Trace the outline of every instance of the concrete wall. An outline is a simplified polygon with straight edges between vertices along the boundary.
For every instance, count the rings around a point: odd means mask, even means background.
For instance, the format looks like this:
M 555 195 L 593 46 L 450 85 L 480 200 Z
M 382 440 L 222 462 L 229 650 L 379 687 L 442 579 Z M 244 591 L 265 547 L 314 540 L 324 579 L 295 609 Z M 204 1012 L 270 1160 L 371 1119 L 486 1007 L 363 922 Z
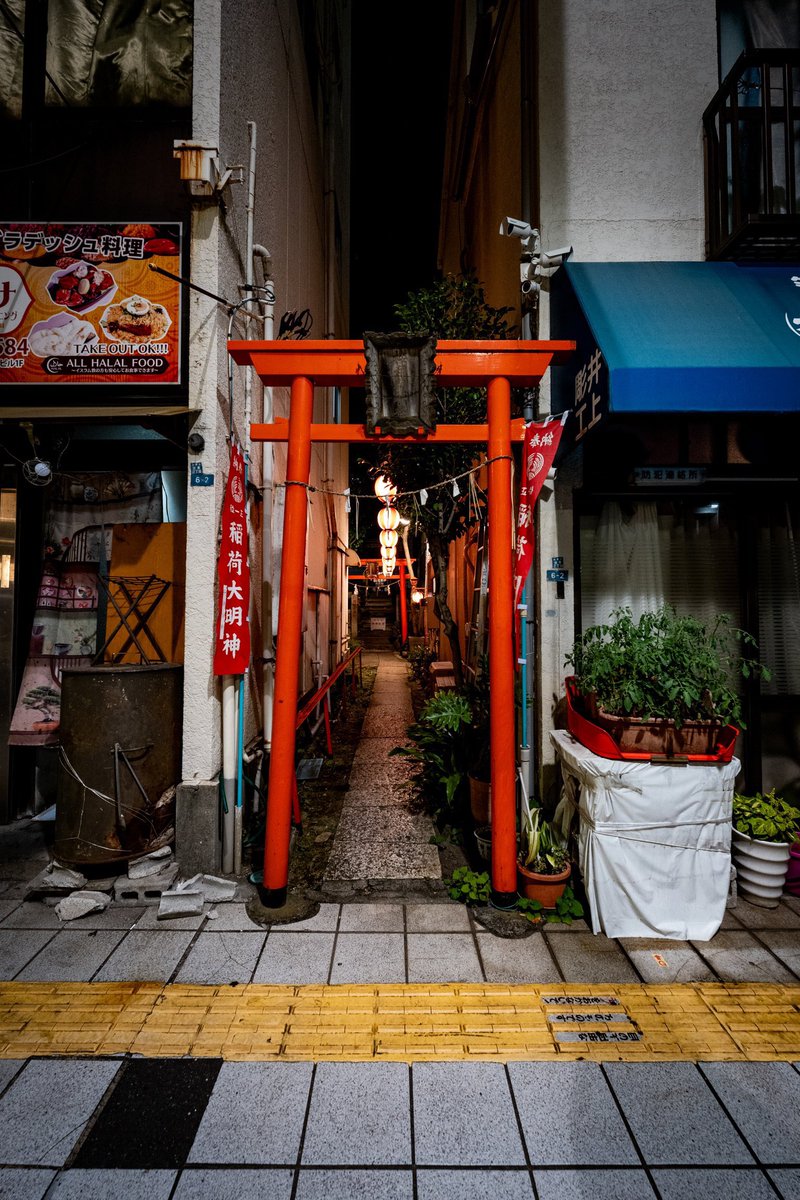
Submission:
M 718 87 L 716 9 L 714 0 L 686 4 L 681 0 L 539 0 L 539 114 L 540 176 L 539 217 L 544 249 L 572 245 L 575 261 L 701 260 L 704 256 L 704 178 L 701 116 Z M 546 791 L 553 756 L 548 736 L 557 699 L 563 695 L 564 659 L 574 640 L 573 490 L 582 483 L 579 453 L 560 471 L 553 496 L 538 506 L 539 604 L 537 614 L 539 677 L 537 758 Z M 553 556 L 562 556 L 571 576 L 563 601 L 544 575 Z M 546 283 L 540 301 L 539 336 L 551 336 Z M 549 388 L 547 379 L 541 391 L 541 411 L 549 411 Z
M 257 125 L 257 151 L 254 241 L 270 250 L 275 291 L 275 334 L 283 312 L 309 309 L 313 317 L 312 337 L 342 336 L 345 327 L 349 152 L 347 129 L 349 88 L 337 94 L 333 119 L 327 129 L 311 97 L 297 6 L 292 0 L 195 0 L 193 138 L 217 145 L 223 165 L 243 165 L 247 177 L 249 120 Z M 226 339 L 228 319 L 225 309 L 193 291 L 190 302 L 190 406 L 201 411 L 195 429 L 204 436 L 203 469 L 215 475 L 214 488 L 188 488 L 188 555 L 183 776 L 186 782 L 213 780 L 220 765 L 220 684 L 211 674 L 219 513 L 227 474 L 229 413 Z M 245 278 L 247 182 L 227 188 L 222 203 L 201 201 L 194 207 L 191 272 L 193 281 L 226 298 L 238 301 Z M 252 539 L 254 661 L 261 657 L 258 635 L 265 622 L 275 624 L 284 490 L 272 486 L 285 478 L 285 448 L 254 445 L 251 476 L 265 500 L 254 525 L 272 517 L 273 545 L 263 576 L 260 539 Z M 323 496 L 314 495 L 309 509 L 308 585 L 329 589 L 334 557 L 329 555 L 330 534 Z M 311 484 L 340 491 L 346 487 L 346 454 L 321 446 L 313 448 Z M 320 6 L 323 38 L 330 36 L 329 22 L 337 18 L 344 57 L 341 76 L 349 77 L 347 58 L 349 7 L 343 2 Z M 234 367 L 234 432 L 246 442 L 244 368 Z M 259 730 L 262 718 L 258 670 L 249 681 L 246 721 L 249 735 Z M 303 651 L 303 683 L 310 684 L 311 662 L 319 656 L 314 628 Z M 321 605 L 327 623 L 322 641 L 327 662 L 331 626 L 342 628 L 342 616 L 330 617 L 327 597 Z M 266 397 L 258 379 L 252 379 L 252 418 L 261 419 Z M 233 336 L 263 337 L 259 324 L 236 318 Z M 330 419 L 331 397 L 323 390 L 315 396 L 315 420 Z M 276 390 L 272 402 L 275 416 L 288 415 L 288 393 Z M 339 207 L 339 255 L 330 205 L 335 194 Z M 193 790 L 193 803 L 213 803 L 213 789 Z M 336 500 L 339 530 L 346 539 L 344 500 Z

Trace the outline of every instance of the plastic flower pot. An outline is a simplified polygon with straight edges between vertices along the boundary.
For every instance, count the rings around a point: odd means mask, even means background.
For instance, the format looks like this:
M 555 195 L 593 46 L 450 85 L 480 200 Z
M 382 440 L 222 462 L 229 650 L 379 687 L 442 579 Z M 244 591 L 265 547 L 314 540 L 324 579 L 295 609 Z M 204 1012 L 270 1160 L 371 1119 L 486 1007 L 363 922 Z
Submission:
M 737 871 L 737 887 L 739 895 L 755 905 L 770 908 L 777 907 L 783 890 L 790 859 L 790 846 L 786 843 L 771 842 L 752 838 L 734 829 L 732 846 L 733 856 Z
M 483 860 L 488 861 L 491 859 L 491 826 L 487 824 L 477 825 L 474 831 L 474 835 L 479 855 Z
M 563 893 L 571 875 L 571 865 L 569 864 L 560 872 L 548 874 L 537 873 L 531 870 L 518 861 L 517 865 L 518 873 L 518 889 L 519 895 L 525 898 L 539 901 L 544 909 L 555 909 L 557 901 Z
M 785 890 L 795 896 L 800 896 L 800 840 L 797 840 L 789 846 L 789 864 L 786 876 L 785 885 Z

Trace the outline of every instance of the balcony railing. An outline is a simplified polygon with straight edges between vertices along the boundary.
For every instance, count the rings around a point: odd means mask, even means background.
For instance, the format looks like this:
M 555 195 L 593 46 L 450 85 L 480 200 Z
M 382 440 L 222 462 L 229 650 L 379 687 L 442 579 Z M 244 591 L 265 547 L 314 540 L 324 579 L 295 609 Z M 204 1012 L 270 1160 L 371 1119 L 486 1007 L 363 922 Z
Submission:
M 800 210 L 797 203 L 800 190 L 800 50 L 754 50 L 740 56 L 704 114 L 706 169 L 706 251 L 709 259 L 797 261 L 800 257 Z

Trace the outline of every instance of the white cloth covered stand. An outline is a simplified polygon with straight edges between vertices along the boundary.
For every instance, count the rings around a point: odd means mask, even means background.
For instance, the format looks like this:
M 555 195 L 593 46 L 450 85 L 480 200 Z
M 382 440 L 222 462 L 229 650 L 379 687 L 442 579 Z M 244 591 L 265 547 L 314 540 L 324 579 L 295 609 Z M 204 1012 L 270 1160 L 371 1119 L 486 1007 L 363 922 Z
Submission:
M 657 937 L 681 940 L 709 940 L 717 931 L 723 918 L 729 889 L 732 798 L 740 764 L 735 757 L 727 764 L 692 764 L 683 766 L 612 760 L 595 755 L 564 730 L 549 733 L 562 769 L 564 788 L 556 818 L 566 830 L 579 813 L 579 862 L 591 911 L 592 930 L 613 937 Z

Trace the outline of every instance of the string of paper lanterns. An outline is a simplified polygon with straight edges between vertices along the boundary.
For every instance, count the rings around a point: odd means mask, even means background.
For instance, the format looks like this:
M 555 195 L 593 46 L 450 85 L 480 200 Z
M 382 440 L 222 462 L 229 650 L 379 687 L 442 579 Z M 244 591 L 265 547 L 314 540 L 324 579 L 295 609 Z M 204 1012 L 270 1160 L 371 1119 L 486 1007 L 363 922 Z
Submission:
M 380 530 L 382 573 L 384 577 L 392 577 L 396 567 L 396 549 L 399 535 L 397 531 L 400 523 L 400 515 L 393 503 L 397 496 L 397 488 L 387 476 L 381 475 L 375 480 L 374 489 L 375 495 L 383 504 L 378 513 L 378 523 Z

